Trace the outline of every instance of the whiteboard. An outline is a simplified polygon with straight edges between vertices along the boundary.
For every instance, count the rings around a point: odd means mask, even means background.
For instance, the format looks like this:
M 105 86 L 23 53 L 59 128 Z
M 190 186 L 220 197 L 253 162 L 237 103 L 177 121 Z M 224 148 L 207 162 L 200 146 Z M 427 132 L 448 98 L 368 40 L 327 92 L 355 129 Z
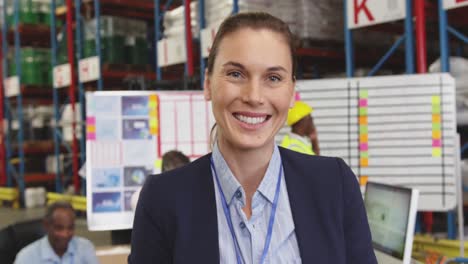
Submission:
M 367 180 L 416 188 L 420 190 L 419 211 L 446 211 L 456 206 L 456 190 L 455 186 L 456 164 L 459 157 L 456 147 L 455 83 L 453 78 L 447 74 L 427 74 L 425 75 L 407 75 L 361 78 L 297 81 L 297 88 L 301 99 L 314 108 L 313 116 L 317 128 L 321 155 L 342 157 L 359 178 L 363 185 Z M 283 128 L 277 137 L 278 143 L 289 128 Z
M 179 150 L 192 159 L 197 158 L 208 153 L 210 149 L 209 134 L 214 121 L 211 110 L 211 104 L 205 101 L 201 91 L 173 92 L 139 91 L 103 91 L 87 93 L 87 108 L 86 129 L 87 133 L 86 150 L 87 160 L 86 164 L 87 186 L 87 213 L 88 229 L 93 230 L 114 230 L 131 228 L 133 224 L 134 213 L 131 207 L 131 196 L 140 189 L 148 175 L 161 172 L 160 163 L 163 153 L 172 150 Z

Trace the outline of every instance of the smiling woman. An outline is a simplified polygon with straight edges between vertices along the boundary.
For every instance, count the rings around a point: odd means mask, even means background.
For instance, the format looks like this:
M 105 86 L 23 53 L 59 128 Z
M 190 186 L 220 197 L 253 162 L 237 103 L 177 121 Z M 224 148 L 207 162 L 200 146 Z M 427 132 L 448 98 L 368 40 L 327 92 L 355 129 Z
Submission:
M 284 124 L 289 110 L 294 104 L 295 68 L 293 37 L 286 24 L 282 21 L 266 13 L 242 13 L 227 18 L 220 27 L 216 36 L 209 56 L 207 72 L 204 83 L 204 95 L 212 104 L 213 113 L 217 123 L 217 130 L 213 152 L 184 167 L 163 174 L 158 177 L 149 177 L 142 190 L 135 215 L 130 263 L 357 263 L 361 264 L 376 263 L 372 248 L 369 228 L 359 187 L 354 174 L 341 159 L 304 155 L 278 147 L 274 140 L 276 134 Z

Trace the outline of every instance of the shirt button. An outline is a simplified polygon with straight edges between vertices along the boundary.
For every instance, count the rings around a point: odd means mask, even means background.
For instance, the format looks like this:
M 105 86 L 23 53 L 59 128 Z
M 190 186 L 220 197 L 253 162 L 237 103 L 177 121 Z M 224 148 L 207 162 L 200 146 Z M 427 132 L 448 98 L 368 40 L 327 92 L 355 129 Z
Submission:
M 237 190 L 235 194 L 236 198 L 240 199 L 242 197 L 242 193 L 239 189 L 238 192 Z
M 244 222 L 240 222 L 239 226 L 240 226 L 241 229 L 244 229 L 246 226 Z

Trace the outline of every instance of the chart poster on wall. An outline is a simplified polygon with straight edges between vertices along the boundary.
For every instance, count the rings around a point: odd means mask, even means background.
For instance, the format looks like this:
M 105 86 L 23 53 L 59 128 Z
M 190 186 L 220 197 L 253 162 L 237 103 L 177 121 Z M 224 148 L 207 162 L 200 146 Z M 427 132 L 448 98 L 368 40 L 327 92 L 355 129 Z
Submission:
M 400 20 L 406 17 L 406 0 L 346 0 L 347 16 L 347 24 L 349 29 L 359 28 L 392 21 Z
M 455 181 L 457 173 L 456 164 L 459 157 L 456 147 L 456 137 L 455 86 L 453 77 L 446 74 L 426 74 L 344 79 L 336 79 L 305 81 L 298 81 L 297 86 L 301 99 L 314 108 L 313 117 L 317 128 L 321 154 L 325 156 L 341 157 L 351 168 L 357 176 L 362 186 L 368 181 L 373 181 L 410 187 L 419 189 L 420 193 L 419 211 L 447 211 L 456 205 L 456 192 Z M 288 128 L 284 128 L 281 134 L 285 133 Z
M 86 144 L 87 160 L 86 164 L 87 186 L 87 211 L 88 229 L 93 230 L 108 230 L 127 229 L 132 227 L 134 214 L 131 201 L 133 196 L 143 185 L 146 178 L 153 174 L 161 173 L 160 163 L 163 153 L 172 150 L 179 150 L 194 160 L 208 153 L 210 149 L 209 133 L 214 121 L 209 103 L 205 101 L 202 92 L 198 91 L 176 92 L 108 91 L 87 93 Z
M 445 9 L 451 9 L 458 8 L 464 6 L 468 6 L 468 0 L 444 0 L 443 3 L 444 10 Z

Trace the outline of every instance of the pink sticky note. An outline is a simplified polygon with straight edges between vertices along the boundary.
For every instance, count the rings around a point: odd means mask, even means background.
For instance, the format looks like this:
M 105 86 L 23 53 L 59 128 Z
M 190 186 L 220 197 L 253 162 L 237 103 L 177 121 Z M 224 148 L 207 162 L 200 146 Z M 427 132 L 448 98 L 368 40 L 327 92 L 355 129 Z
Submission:
M 96 134 L 94 133 L 87 133 L 87 137 L 86 135 L 87 140 L 96 140 Z
M 368 102 L 367 99 L 359 99 L 359 107 L 366 107 L 368 106 Z
M 360 150 L 363 151 L 368 151 L 368 143 L 361 143 L 360 146 Z
M 433 139 L 432 144 L 433 147 L 441 147 L 442 143 L 441 145 L 441 140 L 439 139 Z
M 299 92 L 295 92 L 295 101 L 300 101 L 301 100 L 300 93 Z
M 96 124 L 96 120 L 95 117 L 87 117 L 86 122 L 87 125 L 94 125 Z

